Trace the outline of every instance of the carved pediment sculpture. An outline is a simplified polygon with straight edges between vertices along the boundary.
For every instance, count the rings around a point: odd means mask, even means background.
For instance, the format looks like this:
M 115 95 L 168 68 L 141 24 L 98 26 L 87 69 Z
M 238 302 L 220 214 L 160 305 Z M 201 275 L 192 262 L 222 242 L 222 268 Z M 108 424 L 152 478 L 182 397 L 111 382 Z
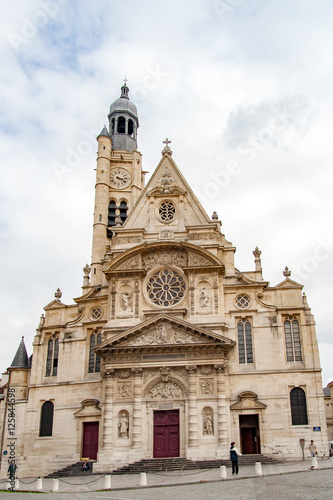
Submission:
M 163 249 L 163 248 L 157 251 L 155 249 L 144 254 L 142 258 L 145 270 L 149 270 L 159 265 L 174 265 L 178 267 L 182 268 L 186 266 L 188 261 L 187 252 L 185 249 Z
M 183 394 L 181 389 L 176 383 L 172 382 L 160 382 L 156 384 L 149 390 L 148 396 L 154 399 L 156 398 L 171 399 L 182 397 L 183 397 Z
M 172 194 L 184 194 L 187 192 L 178 186 L 177 185 L 174 179 L 167 168 L 166 168 L 163 174 L 160 179 L 157 183 L 155 187 L 151 189 L 148 193 L 148 195 L 156 195 L 161 194 L 159 195 Z
M 201 338 L 176 329 L 175 330 L 169 322 L 162 321 L 156 325 L 151 329 L 147 332 L 132 339 L 125 343 L 127 347 L 128 346 L 152 345 L 175 344 L 204 344 L 208 342 Z

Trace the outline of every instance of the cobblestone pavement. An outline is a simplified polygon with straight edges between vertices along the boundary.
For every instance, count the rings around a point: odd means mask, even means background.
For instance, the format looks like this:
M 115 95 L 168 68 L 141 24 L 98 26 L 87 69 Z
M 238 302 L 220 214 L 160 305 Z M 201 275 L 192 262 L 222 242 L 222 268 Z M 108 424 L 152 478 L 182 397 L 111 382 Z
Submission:
M 187 471 L 179 472 L 166 472 L 158 474 L 147 475 L 148 487 L 139 487 L 140 475 L 112 476 L 112 490 L 103 491 L 105 476 L 85 476 L 69 478 L 62 478 L 59 482 L 59 493 L 52 493 L 53 480 L 43 480 L 43 489 L 46 493 L 42 493 L 38 496 L 43 500 L 55 499 L 56 494 L 60 500 L 70 500 L 75 499 L 86 500 L 90 499 L 127 500 L 170 500 L 177 496 L 182 499 L 201 500 L 213 500 L 231 496 L 240 500 L 333 500 L 333 459 L 320 461 L 318 470 L 310 470 L 311 461 L 270 466 L 262 466 L 263 476 L 255 476 L 253 467 L 243 467 L 238 476 L 232 476 L 228 467 L 228 479 L 221 481 L 219 469 L 191 472 Z M 13 499 L 36 500 L 36 482 L 33 478 L 20 481 L 20 489 L 26 493 L 0 491 L 1 500 Z M 0 489 L 4 487 L 2 482 Z

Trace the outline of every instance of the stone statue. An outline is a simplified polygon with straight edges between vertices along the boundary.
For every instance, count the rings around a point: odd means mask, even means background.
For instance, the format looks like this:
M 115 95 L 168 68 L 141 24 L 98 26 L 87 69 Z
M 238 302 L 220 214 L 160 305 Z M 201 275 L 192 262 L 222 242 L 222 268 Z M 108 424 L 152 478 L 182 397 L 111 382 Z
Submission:
M 213 435 L 213 429 L 212 416 L 209 411 L 208 412 L 207 410 L 205 420 L 204 418 L 203 433 L 206 435 Z
M 209 296 L 207 291 L 205 287 L 200 291 L 199 298 L 199 302 L 201 307 L 204 308 L 208 306 L 209 304 Z
M 122 438 L 128 438 L 129 424 L 128 417 L 127 419 L 126 413 L 123 413 L 121 417 L 120 416 L 120 421 L 118 425 L 119 431 L 119 437 Z
M 121 306 L 122 310 L 127 312 L 132 310 L 131 303 L 131 295 L 129 292 L 125 292 L 122 294 L 121 301 Z

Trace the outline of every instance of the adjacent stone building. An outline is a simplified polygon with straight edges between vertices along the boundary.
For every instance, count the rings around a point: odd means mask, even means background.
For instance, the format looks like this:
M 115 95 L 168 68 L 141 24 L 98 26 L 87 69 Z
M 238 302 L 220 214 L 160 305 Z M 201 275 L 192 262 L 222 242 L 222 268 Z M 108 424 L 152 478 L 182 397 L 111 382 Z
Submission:
M 2 456 L 5 461 L 10 442 L 15 438 L 15 457 L 21 475 L 43 475 L 84 458 L 94 460 L 94 471 L 110 471 L 122 465 L 142 458 L 185 457 L 192 459 L 227 458 L 230 441 L 235 441 L 243 454 L 267 454 L 289 460 L 302 459 L 302 440 L 315 439 L 319 453 L 328 455 L 328 448 L 320 363 L 314 321 L 301 285 L 292 280 L 287 267 L 282 282 L 272 287 L 263 277 L 259 248 L 254 249 L 254 270 L 246 272 L 239 271 L 234 264 L 235 248 L 221 231 L 221 224 L 216 213 L 209 217 L 175 163 L 167 139 L 158 166 L 145 187 L 141 156 L 137 148 L 138 113 L 128 94 L 129 90 L 125 83 L 118 99 L 110 106 L 109 129 L 105 127 L 97 138 L 98 146 L 93 233 L 92 262 L 84 267 L 83 293 L 69 305 L 62 303 L 60 290 L 46 307 L 34 337 L 32 362 L 28 360 L 23 339 L 9 372 L 6 397 L 0 400 L 0 409 L 3 422 Z M 9 415 L 15 415 L 15 428 L 9 425 Z

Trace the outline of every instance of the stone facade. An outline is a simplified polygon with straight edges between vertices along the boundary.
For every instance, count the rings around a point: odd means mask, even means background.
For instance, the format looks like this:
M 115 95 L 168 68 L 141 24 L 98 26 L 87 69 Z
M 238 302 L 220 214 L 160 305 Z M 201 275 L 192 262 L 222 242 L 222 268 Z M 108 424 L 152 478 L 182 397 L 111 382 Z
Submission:
M 140 153 L 135 151 L 115 149 L 108 131 L 104 128 L 98 140 L 92 263 L 83 269 L 83 292 L 70 306 L 62 303 L 59 289 L 54 300 L 46 306 L 34 339 L 32 366 L 16 364 L 9 369 L 9 388 L 15 395 L 15 425 L 16 459 L 21 475 L 43 475 L 84 458 L 94 459 L 94 471 L 111 471 L 121 465 L 143 458 L 178 456 L 194 459 L 228 458 L 229 443 L 234 440 L 243 453 L 261 453 L 289 460 L 302 459 L 300 440 L 315 440 L 319 454 L 328 456 L 326 424 L 320 365 L 314 319 L 300 284 L 293 281 L 286 267 L 282 282 L 273 287 L 263 279 L 259 249 L 254 250 L 254 271 L 240 272 L 234 265 L 235 247 L 226 239 L 217 216 L 209 217 L 174 162 L 168 140 L 162 152 L 162 159 L 145 187 Z M 9 407 L 5 397 L 0 403 L 1 418 L 7 422 Z M 3 435 L 3 451 L 8 448 L 11 437 L 6 423 Z

